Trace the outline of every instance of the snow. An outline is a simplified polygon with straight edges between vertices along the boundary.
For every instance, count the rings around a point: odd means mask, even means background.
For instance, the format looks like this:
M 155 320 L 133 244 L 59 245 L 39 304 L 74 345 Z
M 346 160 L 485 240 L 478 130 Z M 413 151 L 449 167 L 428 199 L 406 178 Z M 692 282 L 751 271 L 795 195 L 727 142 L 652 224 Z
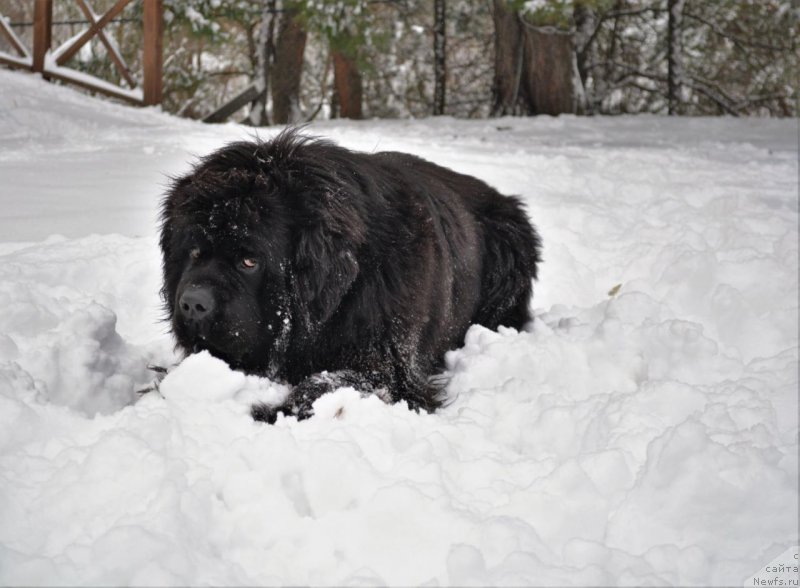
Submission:
M 211 126 L 97 100 L 26 74 L 0 70 L 0 434 L 0 584 L 268 585 L 747 585 L 796 560 L 798 537 L 798 178 L 796 121 L 636 117 L 336 122 L 315 123 L 309 130 L 359 150 L 405 150 L 484 179 L 505 192 L 521 194 L 544 239 L 545 259 L 534 300 L 536 320 L 523 332 L 472 327 L 463 346 L 447 355 L 449 404 L 435 414 L 417 414 L 345 388 L 318 400 L 311 420 L 281 419 L 273 426 L 252 422 L 247 411 L 253 401 L 279 402 L 286 386 L 236 372 L 206 353 L 178 362 L 160 309 L 156 211 L 167 177 L 185 172 L 194 157 L 257 131 L 234 125 Z M 155 380 L 150 364 L 172 368 L 155 392 L 136 394 Z M 258 129 L 265 138 L 279 129 Z
M 108 82 L 95 76 L 67 67 L 62 67 L 57 64 L 57 52 L 46 54 L 45 65 L 45 74 L 64 81 L 68 81 L 103 91 L 109 95 L 135 102 L 143 102 L 143 92 L 141 88 L 128 89 Z M 87 61 L 92 58 L 91 52 L 89 44 L 82 46 L 79 55 L 89 50 L 89 56 L 84 58 Z M 70 39 L 65 45 L 71 45 L 74 39 Z

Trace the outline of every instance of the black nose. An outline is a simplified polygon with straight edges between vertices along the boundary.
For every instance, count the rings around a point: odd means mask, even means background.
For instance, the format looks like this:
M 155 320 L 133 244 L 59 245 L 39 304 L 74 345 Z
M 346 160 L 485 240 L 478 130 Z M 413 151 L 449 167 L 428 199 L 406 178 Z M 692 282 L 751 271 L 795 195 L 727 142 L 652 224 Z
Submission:
M 184 290 L 179 299 L 178 306 L 180 312 L 185 318 L 200 321 L 206 318 L 213 312 L 215 305 L 213 294 L 209 288 L 200 286 L 190 286 Z

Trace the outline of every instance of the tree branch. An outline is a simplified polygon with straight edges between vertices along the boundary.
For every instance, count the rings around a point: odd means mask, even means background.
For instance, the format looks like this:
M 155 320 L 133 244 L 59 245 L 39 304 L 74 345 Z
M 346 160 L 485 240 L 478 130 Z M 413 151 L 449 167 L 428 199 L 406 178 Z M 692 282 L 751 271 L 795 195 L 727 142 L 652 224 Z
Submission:
M 744 39 L 728 32 L 723 29 L 718 25 L 703 18 L 693 13 L 688 12 L 684 12 L 683 16 L 692 19 L 709 27 L 713 32 L 722 37 L 732 41 L 743 49 L 746 47 L 753 47 L 775 51 L 782 51 L 789 50 L 790 46 L 772 45 L 755 41 Z
M 688 86 L 694 90 L 704 95 L 721 107 L 724 111 L 733 116 L 739 117 L 739 113 L 733 99 L 718 87 L 706 80 L 700 79 L 691 75 L 684 78 Z

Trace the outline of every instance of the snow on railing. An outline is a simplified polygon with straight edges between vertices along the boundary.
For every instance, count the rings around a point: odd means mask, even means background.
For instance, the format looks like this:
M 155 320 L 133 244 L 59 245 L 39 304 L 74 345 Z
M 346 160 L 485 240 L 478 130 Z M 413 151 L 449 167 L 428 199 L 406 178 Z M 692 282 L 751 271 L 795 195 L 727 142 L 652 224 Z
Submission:
M 53 0 L 38 0 L 34 5 L 33 36 L 33 46 L 31 52 L 12 29 L 6 18 L 0 13 L 0 38 L 6 39 L 16 51 L 17 55 L 0 51 L 0 64 L 40 73 L 46 79 L 55 79 L 139 105 L 151 105 L 160 103 L 162 95 L 162 68 L 163 0 L 143 0 L 143 56 L 142 89 L 136 88 L 137 82 L 124 60 L 114 40 L 106 35 L 104 27 L 122 12 L 132 0 L 118 0 L 102 15 L 95 14 L 87 0 L 75 0 L 86 18 L 89 26 L 54 49 L 51 49 Z M 93 38 L 97 38 L 105 47 L 110 58 L 128 87 L 123 87 L 92 75 L 69 68 L 65 64 L 74 56 Z

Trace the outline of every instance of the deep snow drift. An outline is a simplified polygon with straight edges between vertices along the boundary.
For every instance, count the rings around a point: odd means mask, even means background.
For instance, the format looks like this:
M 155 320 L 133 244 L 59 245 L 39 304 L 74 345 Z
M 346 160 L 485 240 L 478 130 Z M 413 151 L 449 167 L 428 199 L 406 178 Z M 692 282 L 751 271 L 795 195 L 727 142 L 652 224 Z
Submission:
M 160 311 L 156 211 L 166 177 L 186 170 L 192 157 L 254 132 L 234 125 L 208 126 L 95 100 L 26 75 L 0 70 L 0 573 L 0 584 L 185 584 L 488 585 L 740 585 L 797 543 L 798 503 L 798 219 L 796 122 L 768 120 L 625 118 L 384 121 L 316 124 L 308 129 L 355 149 L 410 151 L 523 196 L 545 243 L 545 259 L 534 301 L 536 319 L 527 331 L 470 329 L 464 347 L 448 354 L 450 405 L 433 415 L 417 414 L 344 389 L 320 399 L 309 421 L 280 420 L 274 427 L 252 422 L 247 411 L 252 399 L 278 399 L 284 386 L 232 371 L 206 354 L 191 357 L 170 372 L 157 393 L 135 394 L 154 378 L 145 366 L 177 363 Z

